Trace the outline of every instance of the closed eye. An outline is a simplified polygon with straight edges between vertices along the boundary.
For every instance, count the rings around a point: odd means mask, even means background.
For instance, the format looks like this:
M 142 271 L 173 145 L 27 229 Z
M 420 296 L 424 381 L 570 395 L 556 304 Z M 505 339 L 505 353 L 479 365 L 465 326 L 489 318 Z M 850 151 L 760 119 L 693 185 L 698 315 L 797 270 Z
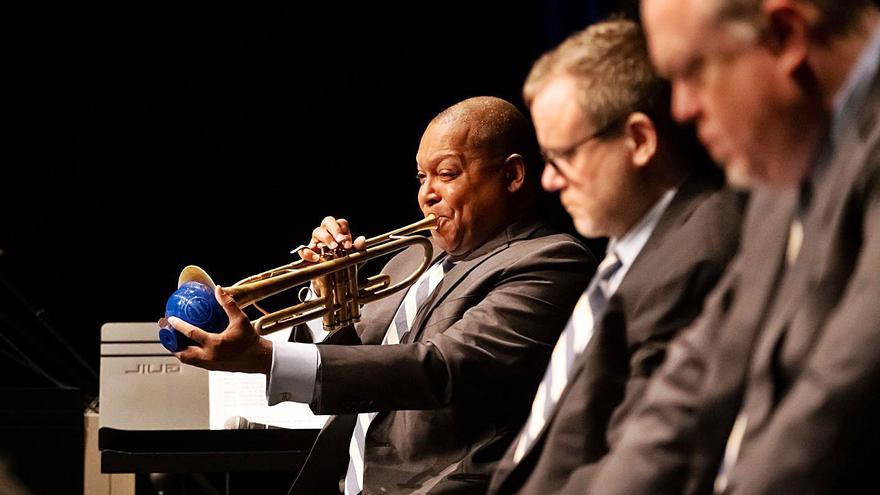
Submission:
M 451 180 L 457 177 L 460 174 L 456 171 L 450 170 L 441 170 L 438 174 L 442 180 L 446 181 Z
M 687 81 L 697 81 L 701 78 L 704 66 L 705 66 L 705 58 L 701 56 L 696 56 L 687 62 L 677 76 L 682 80 Z

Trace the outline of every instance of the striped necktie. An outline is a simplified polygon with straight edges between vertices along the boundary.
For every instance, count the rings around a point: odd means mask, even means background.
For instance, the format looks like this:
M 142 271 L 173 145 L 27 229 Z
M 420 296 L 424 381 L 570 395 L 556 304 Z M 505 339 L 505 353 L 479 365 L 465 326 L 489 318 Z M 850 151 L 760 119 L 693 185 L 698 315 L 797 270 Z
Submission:
M 454 263 L 448 257 L 441 263 L 437 263 L 431 268 L 412 286 L 402 302 L 391 323 L 381 345 L 397 344 L 405 338 L 411 327 L 419 308 L 425 303 Z M 344 495 L 357 495 L 363 490 L 365 442 L 365 437 L 370 424 L 378 413 L 372 412 L 358 414 L 349 448 L 350 459 L 345 478 Z
M 552 413 L 567 384 L 574 362 L 584 349 L 592 336 L 594 323 L 604 310 L 610 294 L 609 281 L 622 264 L 612 250 L 610 251 L 600 265 L 594 278 L 590 285 L 577 302 L 572 315 L 553 350 L 548 367 L 536 393 L 530 415 L 517 440 L 513 460 L 517 463 L 521 460 L 538 437 Z

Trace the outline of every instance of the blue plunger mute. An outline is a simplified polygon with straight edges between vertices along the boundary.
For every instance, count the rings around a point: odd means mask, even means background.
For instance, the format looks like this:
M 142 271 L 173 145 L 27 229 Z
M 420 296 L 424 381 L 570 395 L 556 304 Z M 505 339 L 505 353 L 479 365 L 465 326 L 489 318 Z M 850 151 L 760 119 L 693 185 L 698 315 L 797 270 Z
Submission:
M 229 322 L 226 313 L 216 300 L 212 288 L 202 283 L 195 281 L 190 281 L 182 284 L 167 300 L 165 311 L 165 318 L 174 316 L 206 331 L 214 333 L 220 333 L 227 327 Z M 178 352 L 191 345 L 198 345 L 174 328 L 164 327 L 159 330 L 159 339 L 163 346 L 171 352 Z

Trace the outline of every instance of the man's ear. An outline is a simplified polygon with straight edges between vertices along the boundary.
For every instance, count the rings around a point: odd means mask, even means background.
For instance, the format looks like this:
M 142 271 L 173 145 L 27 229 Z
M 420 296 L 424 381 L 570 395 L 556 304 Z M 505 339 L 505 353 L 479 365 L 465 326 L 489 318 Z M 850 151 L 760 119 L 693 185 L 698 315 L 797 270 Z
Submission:
M 628 116 L 624 125 L 624 137 L 626 145 L 631 151 L 631 159 L 634 166 L 641 167 L 649 164 L 657 152 L 657 132 L 654 123 L 651 118 L 641 112 L 634 112 Z
M 767 33 L 771 47 L 778 54 L 779 66 L 787 74 L 795 74 L 806 62 L 810 40 L 810 26 L 818 19 L 818 12 L 807 2 L 792 2 L 788 0 L 769 0 L 763 4 L 763 10 L 768 20 Z
M 515 192 L 522 188 L 525 180 L 526 169 L 525 171 L 525 162 L 522 156 L 518 154 L 511 154 L 505 161 L 503 165 L 504 178 L 507 190 L 511 192 Z

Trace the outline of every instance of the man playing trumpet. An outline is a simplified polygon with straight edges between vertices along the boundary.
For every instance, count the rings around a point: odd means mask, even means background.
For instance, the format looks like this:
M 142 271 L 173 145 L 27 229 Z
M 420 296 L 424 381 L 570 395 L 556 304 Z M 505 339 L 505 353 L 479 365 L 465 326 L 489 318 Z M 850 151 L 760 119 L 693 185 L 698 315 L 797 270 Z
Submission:
M 407 290 L 364 307 L 361 322 L 330 335 L 321 345 L 290 342 L 278 345 L 260 337 L 232 299 L 219 287 L 215 294 L 231 320 L 227 330 L 214 335 L 172 317 L 168 323 L 199 344 L 176 354 L 182 362 L 210 369 L 266 373 L 270 404 L 288 400 L 308 403 L 316 414 L 336 414 L 322 430 L 292 493 L 390 493 L 435 492 L 483 493 L 495 464 L 520 428 L 556 340 L 596 264 L 587 251 L 574 238 L 548 230 L 537 213 L 540 196 L 540 160 L 535 157 L 536 144 L 527 121 L 512 104 L 496 98 L 482 97 L 461 101 L 435 117 L 424 132 L 417 155 L 418 199 L 422 212 L 438 216 L 438 228 L 431 234 L 436 253 L 429 269 Z M 352 240 L 347 221 L 329 217 L 312 233 L 311 248 L 361 247 L 363 238 Z M 394 257 L 382 271 L 394 277 L 410 271 L 421 262 L 420 250 L 407 250 Z M 303 258 L 314 261 L 317 255 L 303 250 Z

